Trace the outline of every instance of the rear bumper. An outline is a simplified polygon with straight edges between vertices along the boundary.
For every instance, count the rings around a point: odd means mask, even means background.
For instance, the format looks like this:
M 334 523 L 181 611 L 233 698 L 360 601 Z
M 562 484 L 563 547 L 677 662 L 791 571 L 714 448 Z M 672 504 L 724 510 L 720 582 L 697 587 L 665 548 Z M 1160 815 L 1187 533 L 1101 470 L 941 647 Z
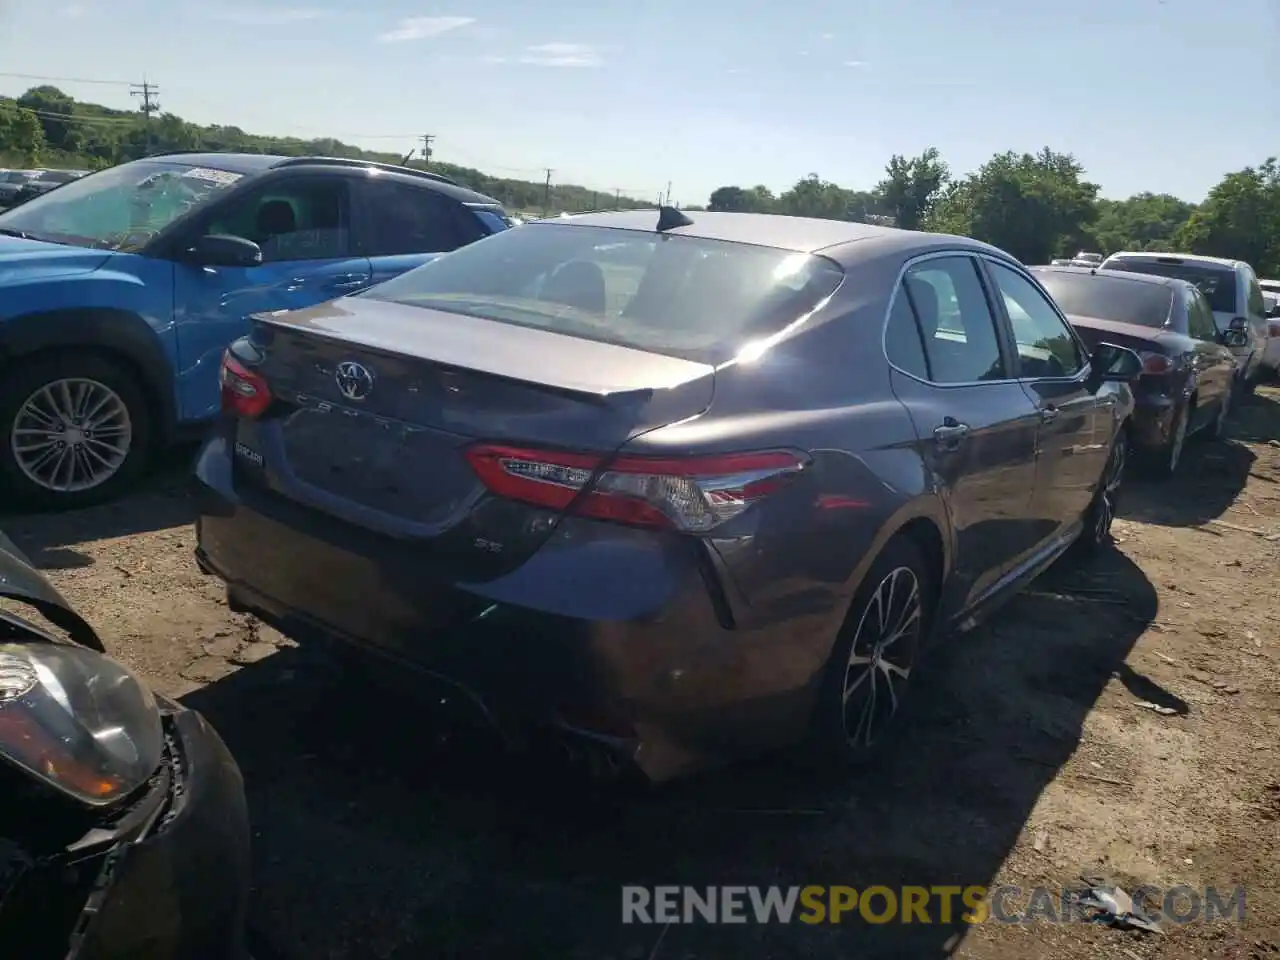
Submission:
M 1135 393 L 1135 404 L 1130 423 L 1130 439 L 1134 446 L 1144 450 L 1154 450 L 1165 446 L 1171 439 L 1175 415 L 1181 404 L 1181 399 L 1164 394 L 1152 392 Z
M 198 457 L 197 559 L 202 569 L 226 581 L 230 603 L 254 613 L 300 642 L 336 643 L 387 666 L 447 713 L 479 722 L 518 744 L 530 731 L 546 728 L 598 740 L 654 781 L 666 780 L 706 765 L 794 742 L 807 724 L 814 688 L 834 638 L 834 626 L 825 638 L 801 618 L 744 629 L 723 623 L 700 559 L 701 544 L 585 521 L 563 520 L 547 544 L 513 573 L 483 583 L 441 583 L 407 570 L 403 543 L 393 554 L 388 541 L 264 492 L 236 490 L 225 449 L 213 438 Z

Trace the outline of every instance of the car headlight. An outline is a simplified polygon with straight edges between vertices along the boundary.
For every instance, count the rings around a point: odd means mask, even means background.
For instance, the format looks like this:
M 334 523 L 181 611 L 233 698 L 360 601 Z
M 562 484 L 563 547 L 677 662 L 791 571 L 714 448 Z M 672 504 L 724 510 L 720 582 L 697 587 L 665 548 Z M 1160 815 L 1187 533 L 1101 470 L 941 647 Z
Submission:
M 47 785 L 89 806 L 104 807 L 135 791 L 153 775 L 163 759 L 164 737 L 157 703 L 142 682 L 125 667 L 97 653 L 81 647 L 50 643 L 0 643 L 0 760 L 16 765 Z

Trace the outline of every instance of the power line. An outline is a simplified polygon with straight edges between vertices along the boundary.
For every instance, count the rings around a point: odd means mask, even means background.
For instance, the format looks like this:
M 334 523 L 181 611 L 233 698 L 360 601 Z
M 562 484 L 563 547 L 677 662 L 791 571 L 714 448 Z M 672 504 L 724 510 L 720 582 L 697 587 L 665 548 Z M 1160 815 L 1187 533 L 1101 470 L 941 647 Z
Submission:
M 0 72 L 0 77 L 45 82 L 53 82 L 123 86 L 132 86 L 128 81 L 105 79 L 66 77 L 47 76 L 18 73 Z

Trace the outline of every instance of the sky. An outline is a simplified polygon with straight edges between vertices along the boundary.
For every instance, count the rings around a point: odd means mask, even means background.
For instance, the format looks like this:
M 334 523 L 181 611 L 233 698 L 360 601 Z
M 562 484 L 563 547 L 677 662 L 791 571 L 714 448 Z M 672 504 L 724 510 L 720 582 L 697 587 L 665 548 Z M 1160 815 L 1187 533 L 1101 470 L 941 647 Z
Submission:
M 1150 189 L 1198 202 L 1223 175 L 1280 153 L 1280 0 L 788 0 L 642 0 L 588 3 L 583 0 L 255 0 L 0 0 L 0 94 L 16 95 L 46 76 L 75 98 L 129 109 L 129 82 L 158 83 L 161 107 L 193 122 L 235 125 L 254 133 L 336 137 L 364 147 L 406 153 L 421 134 L 433 134 L 435 158 L 521 179 L 552 180 L 654 199 L 670 185 L 673 201 L 702 204 L 716 186 L 763 184 L 779 192 L 811 172 L 849 188 L 870 189 L 893 153 L 913 155 L 935 145 L 957 175 L 973 170 L 999 150 L 1074 152 L 1104 196 L 1119 198 Z

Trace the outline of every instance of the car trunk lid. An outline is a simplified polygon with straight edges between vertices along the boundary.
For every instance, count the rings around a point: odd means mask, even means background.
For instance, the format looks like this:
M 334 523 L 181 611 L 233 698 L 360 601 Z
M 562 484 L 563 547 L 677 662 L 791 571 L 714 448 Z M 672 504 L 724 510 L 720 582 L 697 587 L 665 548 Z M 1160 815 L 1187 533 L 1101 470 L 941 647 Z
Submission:
M 444 576 L 498 576 L 528 558 L 554 529 L 558 514 L 489 497 L 464 453 L 478 440 L 610 454 L 637 434 L 702 413 L 711 402 L 715 371 L 711 366 L 557 333 L 429 309 L 362 298 L 347 298 L 306 310 L 257 316 L 251 340 L 263 357 L 254 370 L 266 379 L 276 403 L 263 419 L 239 421 L 236 439 L 240 474 L 279 495 L 367 529 L 430 549 Z

